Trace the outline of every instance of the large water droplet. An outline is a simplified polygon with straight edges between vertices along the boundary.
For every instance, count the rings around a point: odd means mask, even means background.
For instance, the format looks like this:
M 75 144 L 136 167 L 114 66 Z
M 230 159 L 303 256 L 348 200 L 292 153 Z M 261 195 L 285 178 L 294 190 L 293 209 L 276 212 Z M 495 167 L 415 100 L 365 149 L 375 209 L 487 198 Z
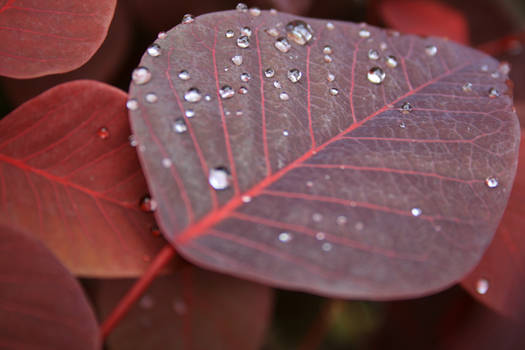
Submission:
M 372 60 L 378 60 L 380 55 L 378 51 L 373 49 L 370 49 L 368 52 L 368 58 Z
M 293 68 L 294 69 L 289 70 L 287 74 L 288 79 L 293 83 L 297 83 L 301 78 L 302 76 L 302 72 L 297 69 Z
M 420 216 L 422 214 L 422 210 L 419 208 L 416 207 L 411 209 L 411 214 L 416 217 Z
M 201 100 L 202 96 L 202 95 L 198 89 L 193 87 L 192 87 L 185 93 L 184 98 L 186 101 L 190 102 L 195 103 Z
M 489 91 L 489 97 L 492 98 L 499 97 L 500 95 L 500 94 L 498 90 L 494 88 L 490 88 Z
M 303 21 L 299 20 L 294 20 L 296 21 L 289 22 L 286 26 L 287 35 L 289 39 L 300 45 L 304 45 L 311 41 L 313 37 L 313 30 L 311 26 Z
M 248 48 L 250 45 L 249 37 L 247 36 L 240 36 L 237 40 L 237 46 L 241 48 Z
M 478 280 L 476 284 L 476 290 L 479 294 L 483 295 L 487 293 L 489 288 L 489 283 L 487 279 L 482 278 Z
M 152 212 L 156 210 L 158 205 L 157 206 L 157 202 L 153 199 L 152 199 L 150 195 L 144 195 L 146 196 L 142 197 L 139 203 L 140 209 L 145 212 Z
M 172 130 L 176 132 L 177 133 L 183 133 L 187 131 L 187 126 L 184 119 L 182 118 L 177 118 L 172 124 Z
M 278 235 L 279 242 L 280 241 L 284 243 L 290 242 L 292 239 L 292 235 L 290 233 L 286 232 L 283 232 Z
M 151 73 L 148 68 L 144 67 L 138 67 L 133 70 L 132 75 L 132 80 L 135 84 L 140 85 L 148 83 L 151 79 Z
M 498 180 L 494 177 L 490 176 L 491 177 L 487 177 L 485 180 L 486 185 L 490 188 L 496 188 L 499 184 Z
M 234 64 L 238 66 L 242 64 L 243 62 L 243 57 L 240 55 L 236 55 L 231 58 L 233 59 L 231 59 Z
M 264 72 L 265 77 L 270 78 L 271 78 L 275 75 L 275 71 L 271 68 L 267 68 Z
M 183 70 L 179 72 L 178 77 L 182 80 L 188 80 L 190 79 L 190 75 L 188 71 L 187 70 Z
M 149 55 L 153 57 L 157 57 L 161 55 L 161 49 L 159 45 L 157 44 L 153 44 L 149 46 L 147 50 L 148 55 Z
M 135 99 L 131 99 L 127 101 L 126 104 L 127 109 L 133 111 L 137 110 L 139 105 L 138 106 L 138 101 Z
M 217 167 L 209 170 L 209 176 L 208 180 L 210 185 L 216 190 L 223 190 L 227 189 L 230 185 L 231 177 L 229 171 L 224 167 Z
M 248 93 L 248 89 L 245 87 L 241 86 L 238 91 L 238 93 L 244 95 Z
M 242 12 L 246 12 L 248 10 L 248 6 L 244 3 L 238 3 L 236 6 L 236 10 Z
M 434 45 L 430 45 L 425 47 L 425 51 L 428 56 L 435 56 L 437 54 L 438 48 Z
M 280 99 L 285 101 L 288 100 L 289 100 L 289 95 L 285 92 L 281 92 L 279 95 L 279 97 Z
M 145 95 L 145 100 L 149 103 L 156 103 L 158 100 L 158 96 L 154 93 L 149 93 Z
M 273 86 L 276 88 L 280 89 L 282 87 L 280 82 L 276 80 L 276 81 L 273 82 Z
M 105 127 L 101 127 L 97 132 L 98 137 L 103 140 L 104 140 L 108 139 L 110 135 L 109 130 Z
M 234 96 L 235 92 L 233 88 L 231 86 L 227 85 L 224 85 L 219 91 L 220 96 L 224 99 L 228 99 Z
M 404 102 L 401 107 L 401 111 L 403 114 L 407 114 L 413 111 L 413 106 L 408 102 Z
M 284 53 L 288 52 L 291 48 L 291 46 L 287 39 L 283 37 L 281 37 L 275 40 L 274 46 L 280 51 Z
M 473 84 L 469 82 L 465 83 L 462 87 L 462 90 L 465 92 L 472 92 L 473 88 Z
M 373 67 L 368 71 L 367 76 L 368 80 L 373 83 L 375 84 L 379 84 L 383 82 L 386 76 L 385 72 L 380 68 L 378 67 Z
M 245 73 L 241 73 L 240 77 L 241 81 L 246 82 L 250 81 L 251 77 L 252 76 L 248 73 L 244 72 Z
M 392 55 L 390 55 L 386 57 L 386 63 L 388 67 L 393 68 L 397 67 L 398 63 L 398 61 L 396 57 Z
M 363 38 L 367 38 L 371 35 L 369 30 L 362 28 L 364 29 L 361 29 L 358 33 L 359 37 Z
M 183 17 L 182 22 L 180 23 L 185 24 L 189 24 L 194 22 L 195 20 L 194 16 L 190 14 L 185 14 Z

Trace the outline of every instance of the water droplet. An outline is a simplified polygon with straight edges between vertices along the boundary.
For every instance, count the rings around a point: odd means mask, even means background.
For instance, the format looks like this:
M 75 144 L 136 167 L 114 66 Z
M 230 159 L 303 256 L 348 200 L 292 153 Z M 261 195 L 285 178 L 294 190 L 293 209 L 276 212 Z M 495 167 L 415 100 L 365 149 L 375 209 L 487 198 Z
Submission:
M 249 38 L 252 34 L 252 31 L 250 27 L 244 26 L 246 27 L 241 28 L 241 35 L 248 36 Z
M 283 130 L 283 134 L 284 136 L 288 136 L 289 135 L 289 131 L 287 130 Z
M 323 251 L 327 252 L 332 250 L 332 244 L 328 242 L 324 242 L 326 243 L 323 243 L 321 248 L 322 248 Z
M 157 208 L 157 202 L 148 195 L 146 195 L 140 200 L 139 205 L 141 210 L 145 212 L 154 212 Z
M 224 99 L 228 99 L 234 96 L 235 92 L 231 86 L 225 85 L 219 91 L 220 96 Z
M 190 79 L 190 75 L 188 71 L 187 70 L 183 70 L 179 72 L 178 77 L 182 80 L 188 80 Z
M 422 210 L 419 208 L 416 207 L 411 209 L 411 214 L 416 217 L 420 216 L 422 214 Z
M 284 53 L 287 53 L 291 48 L 291 46 L 287 39 L 283 37 L 281 37 L 275 40 L 274 46 L 280 51 Z
M 491 77 L 495 79 L 500 77 L 500 76 L 499 72 L 493 72 L 492 74 L 491 72 Z
M 327 45 L 328 46 L 324 46 L 323 49 L 323 53 L 326 54 L 332 54 L 333 51 L 331 46 Z
M 335 75 L 331 73 L 328 73 L 327 78 L 328 81 L 331 82 L 335 80 Z
M 286 232 L 283 232 L 278 235 L 279 242 L 280 241 L 286 243 L 292 240 L 292 235 L 290 233 Z
M 463 85 L 462 90 L 465 92 L 471 92 L 473 87 L 473 84 L 469 82 L 468 82 Z
M 159 45 L 157 44 L 151 44 L 147 49 L 148 56 L 149 55 L 153 57 L 157 57 L 161 55 L 161 49 Z
M 273 82 L 273 84 L 275 88 L 279 88 L 280 89 L 282 87 L 280 82 L 276 80 L 276 81 Z
M 194 16 L 190 14 L 185 14 L 183 17 L 182 22 L 180 23 L 185 24 L 189 24 L 194 22 L 195 20 Z
M 494 98 L 500 96 L 500 94 L 498 90 L 494 88 L 490 88 L 489 91 L 489 96 L 490 98 Z
M 383 52 L 384 51 L 388 48 L 388 46 L 385 42 L 381 42 L 380 44 L 380 48 Z
M 198 89 L 193 87 L 194 88 L 191 88 L 185 93 L 184 98 L 187 102 L 190 102 L 195 103 L 201 100 L 202 96 L 202 95 Z
M 398 61 L 396 57 L 392 55 L 390 55 L 386 57 L 386 63 L 388 67 L 393 68 L 397 67 L 398 63 Z
M 323 232 L 318 232 L 315 234 L 315 238 L 318 240 L 324 240 L 326 238 L 326 234 Z
M 318 213 L 314 213 L 312 216 L 312 220 L 315 222 L 321 222 L 323 217 L 322 214 Z
M 368 71 L 367 76 L 368 80 L 373 83 L 375 84 L 379 84 L 383 82 L 386 76 L 385 72 L 380 68 L 378 67 L 373 67 Z
M 162 31 L 160 32 L 159 32 L 157 36 L 159 40 L 160 39 L 165 39 L 167 37 L 167 33 L 163 31 Z
M 149 103 L 154 103 L 158 101 L 158 96 L 154 93 L 148 93 L 147 95 L 146 93 L 145 100 Z
M 481 278 L 476 283 L 476 290 L 479 294 L 483 295 L 487 293 L 489 288 L 489 283 L 487 279 Z
M 329 55 L 325 55 L 323 58 L 326 63 L 331 63 L 333 60 L 331 56 Z
M 240 55 L 236 55 L 231 58 L 233 59 L 231 59 L 234 64 L 238 66 L 242 64 L 243 61 L 243 57 Z
M 189 109 L 185 110 L 185 115 L 187 118 L 191 118 L 195 116 L 195 113 L 193 109 Z
M 413 106 L 408 102 L 404 102 L 400 109 L 403 114 L 407 114 L 413 111 Z
M 209 170 L 209 176 L 208 180 L 210 185 L 216 190 L 223 190 L 227 189 L 230 185 L 231 177 L 229 171 L 224 167 L 218 167 Z
M 150 232 L 153 236 L 157 237 L 161 235 L 161 231 L 157 225 L 155 225 L 150 228 Z
M 172 165 L 172 161 L 168 158 L 163 158 L 162 163 L 163 167 L 168 168 L 170 168 Z
M 338 216 L 336 219 L 336 223 L 341 226 L 342 225 L 343 225 L 347 223 L 347 218 L 344 216 Z
M 253 7 L 249 9 L 249 13 L 253 16 L 255 17 L 260 16 L 261 12 L 261 10 L 260 9 L 256 7 Z
M 509 63 L 505 62 L 502 62 L 499 67 L 500 72 L 504 75 L 508 75 L 510 73 L 511 69 Z
M 289 70 L 287 74 L 288 79 L 293 83 L 297 83 L 301 78 L 302 76 L 302 72 L 295 68 Z
M 138 109 L 138 101 L 135 99 L 131 99 L 126 102 L 126 106 L 128 110 L 134 111 Z
M 132 147 L 136 147 L 138 144 L 137 140 L 136 140 L 134 135 L 130 135 L 128 138 L 129 142 Z
M 264 72 L 265 77 L 270 78 L 271 78 L 275 75 L 275 71 L 271 68 L 267 68 Z
M 251 77 L 251 75 L 250 74 L 245 72 L 246 73 L 241 73 L 240 77 L 241 81 L 246 82 L 250 81 Z
M 400 122 L 399 127 L 404 129 L 405 127 L 406 129 L 406 125 L 405 122 L 401 121 L 403 122 Z
M 438 48 L 434 45 L 430 45 L 425 47 L 425 51 L 428 56 L 435 56 L 437 54 Z
M 486 185 L 490 188 L 496 188 L 499 184 L 498 180 L 494 177 L 490 176 L 492 177 L 487 177 L 485 180 Z
M 279 31 L 274 27 L 270 28 L 264 31 L 267 33 L 267 34 L 273 37 L 277 37 L 279 35 Z
M 373 49 L 370 49 L 368 52 L 368 58 L 372 60 L 378 60 L 380 56 L 378 51 Z
M 246 12 L 248 10 L 248 6 L 244 3 L 238 3 L 236 6 L 236 10 L 242 12 Z
M 243 203 L 247 203 L 251 202 L 252 198 L 251 196 L 247 195 L 243 195 L 241 198 L 241 199 Z
M 207 95 L 203 98 L 205 98 L 205 101 L 211 101 L 212 99 L 210 95 Z
M 225 37 L 228 38 L 233 38 L 234 36 L 234 31 L 230 29 L 225 32 Z
M 237 46 L 241 48 L 248 48 L 250 45 L 249 37 L 247 36 L 240 36 L 237 40 Z
M 243 114 L 243 112 L 241 111 L 236 111 L 235 115 L 238 116 L 244 115 Z
M 101 127 L 97 132 L 98 137 L 103 140 L 104 140 L 108 139 L 110 135 L 109 130 L 105 127 Z
M 187 131 L 187 126 L 183 118 L 177 118 L 172 124 L 172 130 L 176 132 L 177 133 L 183 133 Z
M 371 36 L 369 35 L 371 35 L 369 30 L 365 29 L 361 29 L 358 34 L 360 38 L 367 38 Z
M 358 221 L 354 226 L 357 231 L 359 231 L 363 230 L 364 226 L 363 222 Z
M 300 45 L 304 45 L 311 41 L 313 37 L 313 30 L 311 26 L 303 21 L 299 20 L 290 21 L 286 26 L 287 35 L 289 39 Z
M 133 70 L 132 75 L 132 80 L 135 84 L 140 85 L 142 85 L 148 83 L 151 79 L 151 73 L 148 68 L 142 67 L 138 67 Z
M 154 304 L 155 304 L 154 300 L 151 296 L 147 295 L 145 295 L 140 299 L 139 304 L 139 306 L 144 309 L 148 310 L 152 308 L 153 308 Z
M 338 95 L 339 92 L 337 88 L 330 88 L 329 91 L 330 95 L 334 96 Z
M 245 87 L 240 87 L 238 91 L 240 95 L 241 94 L 244 95 L 248 93 L 248 89 Z
M 333 30 L 335 27 L 333 23 L 331 22 L 327 22 L 326 24 L 326 28 L 329 30 Z
M 489 66 L 485 64 L 481 66 L 481 71 L 486 72 L 488 72 L 489 67 L 487 67 Z
M 289 100 L 289 95 L 285 92 L 281 92 L 279 96 L 280 99 L 283 100 Z

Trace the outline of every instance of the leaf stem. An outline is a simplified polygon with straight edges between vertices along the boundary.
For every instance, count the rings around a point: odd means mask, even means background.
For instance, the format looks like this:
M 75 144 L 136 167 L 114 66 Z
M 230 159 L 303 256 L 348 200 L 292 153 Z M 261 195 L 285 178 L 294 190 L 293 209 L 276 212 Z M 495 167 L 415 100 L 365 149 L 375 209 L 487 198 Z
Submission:
M 170 244 L 166 244 L 156 256 L 143 275 L 136 282 L 132 287 L 120 301 L 110 314 L 101 325 L 100 330 L 102 339 L 106 338 L 110 333 L 118 324 L 123 317 L 128 313 L 131 308 L 151 284 L 163 267 L 175 257 L 176 253 L 174 249 Z

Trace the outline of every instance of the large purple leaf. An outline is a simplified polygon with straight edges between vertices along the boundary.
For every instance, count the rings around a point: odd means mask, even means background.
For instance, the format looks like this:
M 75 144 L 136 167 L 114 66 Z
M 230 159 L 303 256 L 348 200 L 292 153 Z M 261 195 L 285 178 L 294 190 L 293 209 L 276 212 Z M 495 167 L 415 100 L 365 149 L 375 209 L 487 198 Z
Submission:
M 308 19 L 274 12 L 231 11 L 190 18 L 156 42 L 158 47 L 150 48 L 135 72 L 129 96 L 138 104 L 131 111 L 132 127 L 144 152 L 139 152 L 151 190 L 158 203 L 157 218 L 166 236 L 181 254 L 198 265 L 279 286 L 335 296 L 376 299 L 408 297 L 433 292 L 453 284 L 473 268 L 490 242 L 505 207 L 516 169 L 519 129 L 508 86 L 506 67 L 480 52 L 442 39 L 406 36 L 364 25 Z M 297 19 L 311 25 L 312 39 L 304 45 L 297 44 L 309 36 L 307 24 L 299 29 Z M 279 38 L 288 36 L 289 49 L 277 49 Z M 225 184 L 221 176 L 230 173 L 228 188 L 219 191 Z
M 73 349 L 84 350 L 95 350 L 100 348 L 100 337 L 95 317 L 80 285 L 71 275 L 43 245 L 34 239 L 23 234 L 0 226 L 0 240 L 2 244 L 0 250 L 0 349 L 40 349 L 67 350 Z
M 140 275 L 148 265 L 149 258 L 157 253 L 164 242 L 150 233 L 156 222 L 150 213 L 142 211 L 139 206 L 140 199 L 148 192 L 135 150 L 129 144 L 130 129 L 125 106 L 126 94 L 120 90 L 105 84 L 92 81 L 76 81 L 59 85 L 25 103 L 0 121 L 0 224 L 37 236 L 52 250 L 73 273 L 88 276 L 124 277 Z

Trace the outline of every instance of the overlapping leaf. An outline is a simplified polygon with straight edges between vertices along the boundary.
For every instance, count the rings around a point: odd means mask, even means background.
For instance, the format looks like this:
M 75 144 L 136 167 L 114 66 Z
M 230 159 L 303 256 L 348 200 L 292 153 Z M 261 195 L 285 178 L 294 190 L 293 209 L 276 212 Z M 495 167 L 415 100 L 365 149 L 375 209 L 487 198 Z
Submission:
M 116 4 L 116 0 L 59 0 L 55 1 L 23 0 L 1 0 L 0 5 L 0 75 L 16 78 L 31 78 L 49 74 L 66 72 L 77 68 L 86 62 L 101 45 L 106 35 Z
M 45 247 L 34 239 L 21 233 L 0 226 L 0 296 L 0 348 L 23 350 L 27 349 L 80 350 L 96 350 L 100 348 L 100 342 L 98 329 L 94 314 L 79 284 Z
M 146 152 L 140 153 L 150 187 L 160 206 L 156 214 L 166 236 L 183 256 L 202 266 L 275 285 L 329 295 L 375 299 L 408 297 L 433 292 L 460 280 L 475 265 L 490 242 L 505 207 L 516 169 L 519 131 L 506 78 L 506 67 L 478 51 L 441 39 L 399 35 L 364 25 L 308 19 L 272 12 L 231 11 L 203 16 L 179 26 L 157 41 L 162 55 L 144 55 L 140 65 L 150 70 L 151 80 L 142 69 L 129 94 L 140 105 L 131 115 L 133 129 Z M 309 29 L 305 24 L 289 37 L 290 50 L 278 50 L 275 41 L 287 36 L 287 25 L 298 26 L 297 19 L 307 22 L 314 36 L 306 45 L 298 45 Z M 210 186 L 209 175 L 212 169 L 228 170 L 232 177 L 228 189 L 217 190 Z M 303 74 L 296 84 L 288 78 L 294 68 Z M 380 85 L 370 82 L 381 80 L 376 67 L 386 74 Z M 148 103 L 152 92 L 159 98 L 157 103 Z
M 14 111 L 0 122 L 0 224 L 37 236 L 51 249 L 72 272 L 86 276 L 137 276 L 144 270 L 150 258 L 163 244 L 159 238 L 152 236 L 151 231 L 155 224 L 153 216 L 139 209 L 139 202 L 148 190 L 135 152 L 128 140 L 130 133 L 125 106 L 126 93 L 104 84 L 91 81 L 78 81 L 60 85 L 36 97 Z

